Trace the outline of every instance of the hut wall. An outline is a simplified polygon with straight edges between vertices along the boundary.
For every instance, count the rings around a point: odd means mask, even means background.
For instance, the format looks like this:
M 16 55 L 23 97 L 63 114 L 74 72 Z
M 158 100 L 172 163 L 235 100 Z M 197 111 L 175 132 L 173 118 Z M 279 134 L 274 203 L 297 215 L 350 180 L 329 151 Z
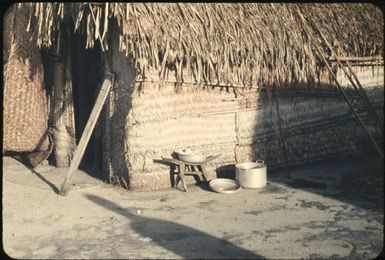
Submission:
M 368 65 L 361 64 L 363 65 L 357 64 L 357 66 L 352 66 L 352 68 L 354 72 L 360 81 L 362 85 L 367 87 L 382 86 L 384 85 L 384 67 L 383 63 L 381 64 L 380 64 L 373 63 L 368 66 Z M 350 81 L 349 80 L 344 73 L 342 69 L 339 69 L 337 73 L 337 78 L 339 81 L 343 86 L 347 86 L 351 85 Z
M 170 167 L 153 161 L 155 159 L 161 159 L 161 156 L 171 157 L 172 152 L 184 148 L 199 149 L 206 153 L 223 153 L 211 167 L 232 163 L 235 157 L 234 150 L 237 140 L 235 129 L 235 113 L 226 111 L 245 108 L 245 101 L 234 99 L 234 94 L 226 91 L 226 89 L 214 88 L 203 89 L 197 86 L 191 85 L 182 87 L 176 94 L 174 84 L 166 84 L 160 88 L 157 84 L 143 83 L 140 91 L 134 91 L 132 98 L 132 109 L 129 115 L 128 135 L 127 142 L 128 152 L 127 156 L 130 173 L 130 188 L 136 190 L 160 189 L 170 186 Z
M 383 121 L 384 115 L 383 105 L 384 103 L 384 66 L 383 62 L 381 63 L 371 63 L 369 66 L 364 64 L 358 65 L 352 67 L 362 86 L 366 89 L 366 93 L 371 101 L 371 105 L 372 104 L 376 112 Z M 341 69 L 337 72 L 337 77 L 340 83 L 344 86 L 351 86 L 350 82 Z
M 174 151 L 184 148 L 198 149 L 207 154 L 221 153 L 222 155 L 208 166 L 210 177 L 216 177 L 216 168 L 231 165 L 240 161 L 261 159 L 265 160 L 270 169 L 284 166 L 282 150 L 279 146 L 276 131 L 276 114 L 275 103 L 270 104 L 265 92 L 249 91 L 239 95 L 231 89 L 203 87 L 186 84 L 178 88 L 172 83 L 157 84 L 149 82 L 137 83 L 131 97 L 131 109 L 128 114 L 127 120 L 126 157 L 130 181 L 130 190 L 153 190 L 171 187 L 170 167 L 159 162 L 162 157 L 170 157 Z M 356 142 L 366 136 L 351 114 L 348 105 L 338 93 L 334 96 L 326 96 L 320 93 L 313 96 L 289 95 L 278 98 L 289 165 L 296 165 L 333 156 L 360 152 Z M 368 95 L 372 101 L 383 106 L 383 84 L 379 87 L 383 73 L 383 67 L 373 76 L 361 81 L 368 91 Z M 186 182 L 191 183 L 196 182 L 191 176 Z M 357 76 L 361 79 L 362 75 L 358 71 Z
M 112 23 L 111 29 L 113 37 L 111 40 L 111 55 L 108 59 L 103 61 L 109 65 L 111 70 L 106 72 L 115 74 L 114 83 L 114 87 L 111 89 L 102 113 L 102 130 L 103 162 L 105 177 L 110 183 L 119 185 L 128 189 L 131 187 L 129 186 L 130 178 L 128 152 L 129 147 L 126 146 L 126 142 L 129 132 L 128 127 L 132 122 L 131 118 L 132 106 L 132 95 L 136 71 L 135 70 L 132 58 L 124 55 L 119 51 L 118 31 L 118 27 L 116 23 Z

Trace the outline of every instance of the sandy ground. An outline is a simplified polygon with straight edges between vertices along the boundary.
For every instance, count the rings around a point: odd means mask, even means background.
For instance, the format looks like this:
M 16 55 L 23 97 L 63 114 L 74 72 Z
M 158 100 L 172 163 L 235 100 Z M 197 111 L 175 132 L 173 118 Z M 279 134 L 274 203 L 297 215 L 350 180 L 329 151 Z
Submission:
M 190 186 L 188 194 L 176 189 L 153 192 L 130 192 L 102 183 L 80 171 L 76 173 L 73 186 L 67 198 L 55 194 L 66 173 L 65 169 L 56 169 L 50 166 L 40 166 L 32 171 L 13 159 L 4 156 L 3 163 L 3 246 L 6 253 L 13 258 L 158 258 L 287 258 L 331 258 L 366 259 L 376 257 L 383 249 L 383 206 L 384 200 L 383 177 L 383 163 L 377 159 L 360 157 L 323 161 L 291 169 L 292 180 L 286 180 L 284 170 L 268 172 L 268 186 L 257 190 L 243 189 L 234 194 L 220 194 L 209 191 L 206 185 Z

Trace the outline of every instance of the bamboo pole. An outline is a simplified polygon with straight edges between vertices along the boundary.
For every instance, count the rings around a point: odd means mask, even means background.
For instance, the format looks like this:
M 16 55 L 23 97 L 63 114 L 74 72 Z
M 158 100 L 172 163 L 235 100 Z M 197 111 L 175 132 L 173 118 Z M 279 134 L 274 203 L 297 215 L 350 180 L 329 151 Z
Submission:
M 274 85 L 273 90 L 269 89 L 266 89 L 269 103 L 269 109 L 272 115 L 273 113 L 273 107 L 272 102 L 273 95 L 275 98 L 275 103 L 277 111 L 277 114 L 275 118 L 276 119 L 274 122 L 276 131 L 275 136 L 278 142 L 279 147 L 282 148 L 284 156 L 284 165 L 287 177 L 290 179 L 291 177 L 288 171 L 286 148 L 286 147 L 284 143 L 280 121 L 279 107 L 277 101 L 277 95 L 272 93 L 273 91 L 276 92 L 275 87 Z
M 189 81 L 185 81 L 169 80 L 163 79 L 165 80 L 159 79 L 160 80 L 141 79 L 136 79 L 135 82 L 136 83 L 146 82 L 151 83 L 157 83 L 161 82 L 178 84 L 197 85 L 199 84 L 199 82 Z M 254 85 L 247 87 L 243 87 L 239 85 L 234 84 L 228 85 L 230 84 L 214 83 L 203 83 L 201 82 L 200 84 L 205 86 L 218 87 L 236 88 L 249 89 L 262 89 L 261 87 Z
M 383 57 L 378 55 L 376 56 L 358 57 L 345 57 L 331 56 L 326 59 L 329 61 L 337 61 L 354 62 L 359 62 L 376 61 L 382 61 L 383 59 Z
M 384 135 L 382 123 L 380 122 L 369 101 L 365 91 L 353 70 L 352 69 L 348 61 L 345 62 L 348 66 L 349 71 L 348 71 L 334 51 L 333 49 L 315 23 L 312 23 L 314 27 L 324 42 L 335 57 L 336 60 L 338 64 L 341 67 L 345 74 L 348 78 L 352 85 L 362 97 L 367 108 L 369 112 L 372 116 L 377 124 L 383 136 L 383 133 Z M 353 81 L 352 75 L 353 75 L 354 79 Z M 355 79 L 356 82 L 354 82 Z
M 339 83 L 336 76 L 330 67 L 328 63 L 326 63 L 326 65 L 327 66 L 337 85 L 344 97 L 349 106 L 352 111 L 354 115 L 358 120 L 363 128 L 376 149 L 383 159 L 384 157 L 384 155 L 381 149 L 377 144 L 377 143 L 372 136 L 366 127 L 362 120 L 354 109 L 350 101 L 346 95 L 342 87 Z M 322 59 L 326 62 L 326 60 L 325 58 L 319 49 L 319 48 L 320 47 L 316 46 L 319 53 L 322 57 Z
M 358 85 L 358 87 L 361 92 L 363 97 L 364 97 L 365 102 L 370 113 L 378 125 L 383 136 L 384 134 L 383 122 L 381 122 L 377 114 L 374 110 L 367 96 L 365 91 L 357 77 L 350 64 L 347 60 L 346 63 L 348 67 L 351 74 L 352 74 Z
M 284 158 L 284 162 L 286 174 L 288 179 L 291 179 L 291 175 L 288 169 L 288 164 L 287 151 L 285 143 L 284 138 L 281 121 L 281 118 L 279 110 L 278 99 L 278 93 L 275 86 L 273 88 L 275 100 L 277 116 L 278 126 L 278 130 L 279 138 L 281 145 L 283 149 Z
M 320 57 L 325 63 L 329 71 L 336 83 L 344 98 L 348 104 L 354 115 L 361 125 L 365 131 L 374 146 L 383 159 L 384 155 L 382 151 L 366 127 L 362 120 L 354 109 L 349 99 L 346 95 L 335 74 L 327 61 L 320 48 L 315 42 L 313 39 L 314 45 L 315 46 L 318 54 Z M 308 28 L 306 22 L 306 21 L 300 12 L 298 12 L 299 16 L 300 16 L 305 28 Z M 312 37 L 309 29 L 308 34 L 311 38 Z

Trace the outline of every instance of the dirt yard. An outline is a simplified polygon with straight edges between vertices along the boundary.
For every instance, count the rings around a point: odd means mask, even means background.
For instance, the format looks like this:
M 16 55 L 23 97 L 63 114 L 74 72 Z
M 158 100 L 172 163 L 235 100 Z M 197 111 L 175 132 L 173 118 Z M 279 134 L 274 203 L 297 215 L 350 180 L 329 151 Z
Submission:
M 358 157 L 324 161 L 290 169 L 292 180 L 285 179 L 285 170 L 268 172 L 268 185 L 264 188 L 255 190 L 243 189 L 234 194 L 220 194 L 209 191 L 206 185 L 190 187 L 188 194 L 176 189 L 153 192 L 130 192 L 102 183 L 79 170 L 73 180 L 74 185 L 67 197 L 61 197 L 56 193 L 67 171 L 49 166 L 40 166 L 32 171 L 10 157 L 3 157 L 3 245 L 6 253 L 13 258 L 115 258 L 211 258 L 291 258 L 329 258 L 366 259 L 375 257 L 383 250 L 384 198 L 382 161 L 371 158 Z

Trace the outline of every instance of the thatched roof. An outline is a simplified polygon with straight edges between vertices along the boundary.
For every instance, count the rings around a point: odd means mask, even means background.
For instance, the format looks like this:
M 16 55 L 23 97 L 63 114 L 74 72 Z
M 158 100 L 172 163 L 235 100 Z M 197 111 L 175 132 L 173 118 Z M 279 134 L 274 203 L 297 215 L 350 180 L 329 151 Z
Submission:
M 161 78 L 164 74 L 165 67 L 172 67 L 178 71 L 186 67 L 196 80 L 203 82 L 259 86 L 268 83 L 281 83 L 286 81 L 307 82 L 317 77 L 317 58 L 313 49 L 314 42 L 305 29 L 299 17 L 300 12 L 307 21 L 317 24 L 330 43 L 341 47 L 340 55 L 359 56 L 383 55 L 383 17 L 380 9 L 370 4 L 278 4 L 256 3 L 239 4 L 235 3 L 64 3 L 30 3 L 23 6 L 30 8 L 32 20 L 31 27 L 37 30 L 37 45 L 50 47 L 54 42 L 63 20 L 73 19 L 75 32 L 87 34 L 87 43 L 85 47 L 93 47 L 96 41 L 103 43 L 104 48 L 108 49 L 108 40 L 112 20 L 116 20 L 120 31 L 120 50 L 127 55 L 134 55 L 139 74 L 144 73 L 144 67 L 149 67 L 158 71 Z M 327 47 L 321 44 L 326 53 Z

